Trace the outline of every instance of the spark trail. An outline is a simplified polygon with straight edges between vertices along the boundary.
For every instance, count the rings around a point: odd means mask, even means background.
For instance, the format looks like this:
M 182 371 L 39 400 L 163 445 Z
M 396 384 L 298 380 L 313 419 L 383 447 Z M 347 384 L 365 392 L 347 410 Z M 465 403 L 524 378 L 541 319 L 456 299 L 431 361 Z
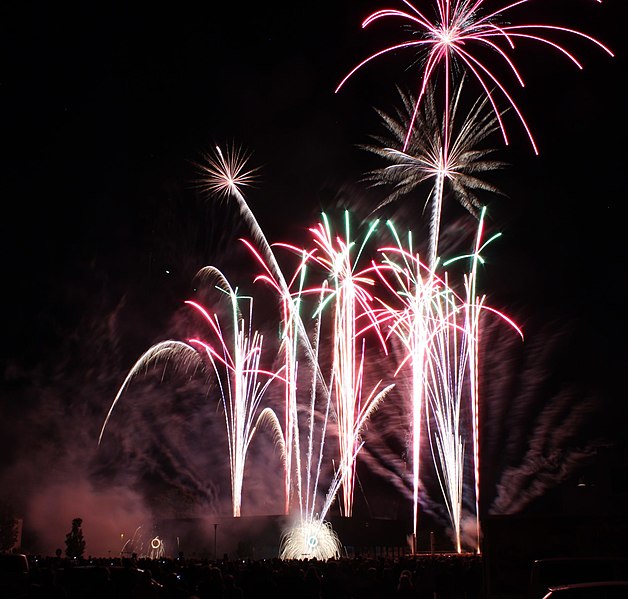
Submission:
M 241 215 L 252 233 L 254 243 L 242 239 L 255 258 L 263 266 L 265 274 L 259 277 L 270 284 L 277 294 L 281 304 L 282 336 L 282 351 L 284 358 L 285 401 L 284 418 L 284 425 L 280 435 L 283 445 L 285 468 L 284 495 L 284 512 L 289 514 L 292 491 L 292 482 L 291 471 L 294 463 L 293 454 L 298 443 L 298 427 L 296 423 L 297 402 L 296 398 L 298 362 L 296 358 L 299 344 L 304 347 L 308 364 L 316 372 L 319 384 L 325 387 L 325 382 L 314 355 L 305 326 L 301 318 L 299 308 L 299 300 L 294 298 L 291 291 L 294 280 L 288 282 L 262 229 L 244 197 L 241 188 L 253 184 L 257 169 L 245 170 L 249 155 L 235 147 L 228 148 L 224 154 L 218 145 L 214 155 L 206 155 L 203 163 L 198 166 L 202 175 L 201 189 L 213 195 L 228 197 L 236 201 Z M 305 275 L 304 263 L 294 276 Z
M 398 243 L 398 248 L 382 248 L 382 265 L 377 271 L 383 283 L 391 292 L 396 301 L 396 305 L 389 305 L 379 300 L 383 307 L 380 313 L 380 323 L 386 323 L 389 328 L 388 336 L 395 335 L 401 342 L 405 353 L 396 371 L 395 377 L 408 361 L 411 368 L 411 389 L 410 393 L 412 482 L 413 532 L 415 539 L 417 534 L 420 469 L 421 425 L 423 414 L 425 373 L 429 333 L 429 308 L 431 297 L 435 291 L 435 278 L 431 276 L 431 271 L 421 263 L 418 254 L 414 254 L 411 235 L 409 235 L 409 249 L 405 252 L 394 228 L 389 221 L 389 226 Z M 396 254 L 401 264 L 389 256 Z
M 361 245 L 357 247 L 352 238 L 349 223 L 349 213 L 345 212 L 345 238 L 333 235 L 329 221 L 325 215 L 317 227 L 310 229 L 319 252 L 312 254 L 312 259 L 328 272 L 330 279 L 328 294 L 321 309 L 333 302 L 333 357 L 332 372 L 340 456 L 339 470 L 341 477 L 343 515 L 349 518 L 352 514 L 355 479 L 355 459 L 361 446 L 360 433 L 369 416 L 394 385 L 389 385 L 380 390 L 382 380 L 378 381 L 367 396 L 363 396 L 364 354 L 364 333 L 371 330 L 378 334 L 377 320 L 372 311 L 372 294 L 366 289 L 374 285 L 370 267 L 360 272 L 356 269 L 365 246 L 377 227 L 377 220 L 369 227 Z M 386 350 L 384 340 L 380 337 L 382 348 Z
M 233 517 L 241 516 L 241 506 L 242 490 L 247 452 L 256 429 L 258 418 L 263 422 L 268 419 L 273 420 L 272 411 L 267 408 L 260 413 L 259 408 L 261 400 L 270 384 L 280 374 L 264 370 L 260 366 L 263 342 L 263 337 L 251 328 L 253 305 L 253 298 L 245 298 L 232 288 L 222 273 L 213 266 L 203 268 L 199 273 L 199 277 L 204 280 L 213 280 L 217 282 L 216 288 L 221 290 L 228 296 L 231 309 L 231 343 L 225 338 L 218 315 L 212 315 L 200 304 L 189 300 L 185 303 L 192 306 L 201 316 L 210 329 L 216 342 L 212 344 L 200 339 L 191 339 L 189 343 L 203 352 L 213 367 L 219 387 L 224 410 L 228 441 L 231 477 Z M 243 299 L 248 300 L 249 306 L 248 320 L 240 313 L 240 303 Z M 268 378 L 263 384 L 258 379 L 259 375 L 264 375 Z
M 480 311 L 485 310 L 498 315 L 520 332 L 517 326 L 506 316 L 484 305 L 484 298 L 476 298 L 477 263 L 481 261 L 480 253 L 492 239 L 482 244 L 483 210 L 469 272 L 465 277 L 465 296 L 458 295 L 450 285 L 447 271 L 440 276 L 421 261 L 414 249 L 411 234 L 405 249 L 392 223 L 388 223 L 397 245 L 382 248 L 382 265 L 376 270 L 395 301 L 390 305 L 379 299 L 382 308 L 378 313 L 379 324 L 388 326 L 388 336 L 394 335 L 402 343 L 403 351 L 395 376 L 407 365 L 411 368 L 410 408 L 413 505 L 413 533 L 417 533 L 422 423 L 424 415 L 437 474 L 453 530 L 457 551 L 461 551 L 461 528 L 465 443 L 466 434 L 461 417 L 465 402 L 469 402 L 473 425 L 471 430 L 474 472 L 478 552 L 479 548 L 479 487 L 478 398 L 477 385 L 479 364 L 477 357 Z M 463 256 L 447 261 L 447 265 L 470 256 Z

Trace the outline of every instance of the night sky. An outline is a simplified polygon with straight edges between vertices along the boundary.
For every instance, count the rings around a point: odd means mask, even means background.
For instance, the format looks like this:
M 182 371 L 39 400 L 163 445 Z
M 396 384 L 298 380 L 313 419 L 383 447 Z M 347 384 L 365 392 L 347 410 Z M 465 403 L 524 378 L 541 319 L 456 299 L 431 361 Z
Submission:
M 397 98 L 395 88 L 417 82 L 410 55 L 400 53 L 375 60 L 335 95 L 333 90 L 345 74 L 367 55 L 404 36 L 397 27 L 374 25 L 361 31 L 361 20 L 382 3 L 356 1 L 281 5 L 257 4 L 215 8 L 212 3 L 118 7 L 102 2 L 74 3 L 14 2 L 2 16 L 3 65 L 0 80 L 4 153 L 2 173 L 3 336 L 0 405 L 0 497 L 12 502 L 36 532 L 30 533 L 49 549 L 77 514 L 85 518 L 103 508 L 126 516 L 129 528 L 146 514 L 145 498 L 166 479 L 172 487 L 177 476 L 160 474 L 154 447 L 162 447 L 174 469 L 176 443 L 137 427 L 130 430 L 146 453 L 126 441 L 103 459 L 95 449 L 97 434 L 115 393 L 137 357 L 152 344 L 177 334 L 182 303 L 193 293 L 192 277 L 201 266 L 215 264 L 252 289 L 239 238 L 247 233 L 228 206 L 199 194 L 197 162 L 216 145 L 236 144 L 249 151 L 260 178 L 246 196 L 269 241 L 300 240 L 322 211 L 334 214 L 347 207 L 363 218 L 380 200 L 360 179 L 374 161 L 359 148 L 380 126 L 374 107 L 391 111 Z M 493 305 L 509 312 L 525 330 L 525 343 L 510 340 L 487 359 L 497 393 L 508 390 L 513 407 L 501 410 L 500 432 L 488 438 L 495 447 L 510 434 L 518 438 L 522 455 L 538 427 L 538 416 L 553 396 L 570 396 L 581 419 L 560 442 L 585 447 L 620 447 L 625 423 L 625 345 L 624 180 L 627 167 L 625 102 L 626 42 L 620 31 L 628 12 L 624 0 L 563 0 L 546 7 L 542 1 L 531 2 L 523 22 L 553 22 L 587 31 L 616 52 L 614 59 L 581 40 L 569 45 L 584 65 L 583 72 L 549 49 L 522 42 L 519 57 L 526 90 L 505 76 L 537 140 L 541 155 L 535 157 L 517 120 L 508 120 L 510 146 L 495 138 L 496 156 L 511 165 L 491 179 L 505 194 L 489 199 L 488 227 L 503 234 L 490 250 L 482 284 Z M 160 407 L 139 407 L 146 428 L 175 425 L 188 432 L 187 445 L 203 437 L 202 424 L 215 416 L 215 407 L 155 400 L 146 389 L 130 401 Z M 198 458 L 184 475 L 186 493 L 213 493 L 203 474 L 212 460 Z M 420 220 L 423 198 L 391 210 L 390 215 Z M 456 206 L 449 209 L 452 236 L 471 217 Z M 499 488 L 499 472 L 524 463 L 513 457 L 512 464 L 491 462 L 496 470 L 488 477 Z M 45 531 L 52 511 L 60 518 L 60 529 Z M 131 466 L 127 473 L 113 472 L 114 461 Z M 102 535 L 119 524 L 102 523 Z

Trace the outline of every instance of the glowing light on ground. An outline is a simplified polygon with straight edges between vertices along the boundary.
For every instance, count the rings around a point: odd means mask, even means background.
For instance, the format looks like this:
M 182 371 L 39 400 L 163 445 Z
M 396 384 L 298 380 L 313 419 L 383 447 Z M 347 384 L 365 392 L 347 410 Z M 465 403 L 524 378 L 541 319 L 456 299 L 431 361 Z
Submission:
M 299 520 L 296 524 L 290 527 L 282 536 L 279 557 L 284 560 L 301 559 L 309 559 L 326 560 L 339 558 L 341 554 L 341 542 L 330 523 L 316 518 Z
M 155 536 L 150 542 L 150 547 L 148 555 L 149 559 L 157 560 L 163 558 L 165 555 L 165 544 L 163 540 L 159 536 Z

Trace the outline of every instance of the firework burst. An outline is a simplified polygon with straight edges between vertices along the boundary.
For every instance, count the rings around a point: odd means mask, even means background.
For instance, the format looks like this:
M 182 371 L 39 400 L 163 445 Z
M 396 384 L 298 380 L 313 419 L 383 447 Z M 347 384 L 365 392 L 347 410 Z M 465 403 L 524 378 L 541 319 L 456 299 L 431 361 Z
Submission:
M 201 176 L 199 187 L 202 191 L 224 197 L 228 197 L 241 192 L 241 188 L 250 186 L 256 181 L 258 168 L 246 170 L 247 164 L 250 158 L 250 154 L 237 146 L 227 147 L 224 153 L 219 146 L 215 146 L 215 154 L 207 154 L 203 156 L 203 161 L 196 165 L 200 172 Z
M 445 115 L 450 102 L 450 91 L 456 65 L 471 73 L 482 89 L 496 116 L 506 144 L 508 139 L 499 104 L 503 101 L 515 112 L 529 139 L 534 152 L 539 153 L 529 126 L 519 107 L 496 71 L 485 60 L 484 51 L 488 50 L 514 77 L 520 85 L 524 87 L 524 80 L 514 58 L 515 43 L 522 40 L 534 42 L 553 49 L 567 58 L 581 70 L 583 66 L 576 57 L 561 41 L 563 37 L 580 38 L 595 45 L 612 57 L 611 50 L 594 38 L 578 30 L 550 24 L 509 24 L 506 19 L 519 8 L 529 4 L 533 0 L 521 0 L 510 2 L 496 10 L 485 10 L 486 0 L 435 0 L 434 15 L 430 16 L 407 0 L 402 0 L 408 10 L 383 9 L 373 12 L 362 22 L 362 29 L 377 21 L 390 18 L 399 19 L 409 26 L 412 32 L 412 39 L 385 48 L 366 58 L 351 70 L 341 81 L 336 92 L 359 70 L 373 60 L 385 54 L 399 50 L 411 49 L 419 52 L 421 60 L 416 62 L 422 65 L 417 99 L 407 128 L 403 147 L 404 151 L 408 146 L 419 108 L 426 94 L 429 82 L 435 80 L 440 67 L 444 72 Z M 450 126 L 445 117 L 445 131 Z
M 446 183 L 450 186 L 454 196 L 470 213 L 477 217 L 482 206 L 475 190 L 500 193 L 498 188 L 480 179 L 479 174 L 504 167 L 505 163 L 491 158 L 492 149 L 483 149 L 480 144 L 498 129 L 497 119 L 485 109 L 487 100 L 477 101 L 452 135 L 453 126 L 446 130 L 437 110 L 434 94 L 430 87 L 420 111 L 406 150 L 401 150 L 405 140 L 405 128 L 414 111 L 415 102 L 411 96 L 400 91 L 401 106 L 393 116 L 378 110 L 389 136 L 373 136 L 378 145 L 365 145 L 365 149 L 381 157 L 390 164 L 367 174 L 366 179 L 376 186 L 393 187 L 388 196 L 377 206 L 376 210 L 415 191 L 424 182 L 433 180 L 433 186 L 426 201 L 433 203 L 430 223 L 430 246 L 428 263 L 433 270 L 436 264 L 442 207 Z M 449 120 L 455 126 L 462 88 L 461 83 L 448 108 Z

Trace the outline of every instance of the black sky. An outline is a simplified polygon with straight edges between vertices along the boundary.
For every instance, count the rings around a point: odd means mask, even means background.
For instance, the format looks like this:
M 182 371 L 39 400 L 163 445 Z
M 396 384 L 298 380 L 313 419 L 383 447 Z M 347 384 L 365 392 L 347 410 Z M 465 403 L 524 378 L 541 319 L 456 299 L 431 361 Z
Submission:
M 270 241 L 296 237 L 324 211 L 350 205 L 358 194 L 369 194 L 358 181 L 368 161 L 358 148 L 379 125 L 372 106 L 389 110 L 395 98 L 394 85 L 415 81 L 408 59 L 401 54 L 381 59 L 336 95 L 333 88 L 353 65 L 395 35 L 391 29 L 360 29 L 360 21 L 380 3 L 357 1 L 217 6 L 210 2 L 118 7 L 115 3 L 12 3 L 2 11 L 2 166 L 3 343 L 2 442 L 8 472 L 19 457 L 28 463 L 28 429 L 37 421 L 46 379 L 57 392 L 57 418 L 83 404 L 84 418 L 96 423 L 134 359 L 154 341 L 165 337 L 171 315 L 188 296 L 194 271 L 214 259 L 233 269 L 236 260 L 228 245 L 236 240 L 223 209 L 209 206 L 194 191 L 195 162 L 215 144 L 237 143 L 252 152 L 251 164 L 261 167 L 259 182 L 247 197 Z M 522 53 L 523 74 L 528 86 L 516 96 L 539 144 L 540 156 L 534 156 L 518 123 L 510 121 L 511 146 L 500 148 L 501 158 L 512 164 L 497 181 L 507 196 L 491 203 L 491 226 L 504 233 L 486 271 L 486 287 L 499 306 L 509 309 L 534 331 L 562 320 L 572 322 L 571 352 L 558 360 L 601 384 L 597 393 L 611 399 L 609 419 L 618 438 L 625 394 L 620 382 L 625 362 L 624 180 L 627 167 L 625 98 L 626 42 L 621 28 L 628 14 L 624 0 L 567 0 L 548 3 L 531 1 L 527 21 L 558 21 L 593 34 L 617 53 L 613 59 L 587 43 L 572 44 L 585 69 L 580 71 L 548 49 L 529 46 Z M 99 360 L 95 357 L 108 323 L 93 321 L 116 312 L 116 357 Z M 103 395 L 86 409 L 80 398 L 89 391 Z

